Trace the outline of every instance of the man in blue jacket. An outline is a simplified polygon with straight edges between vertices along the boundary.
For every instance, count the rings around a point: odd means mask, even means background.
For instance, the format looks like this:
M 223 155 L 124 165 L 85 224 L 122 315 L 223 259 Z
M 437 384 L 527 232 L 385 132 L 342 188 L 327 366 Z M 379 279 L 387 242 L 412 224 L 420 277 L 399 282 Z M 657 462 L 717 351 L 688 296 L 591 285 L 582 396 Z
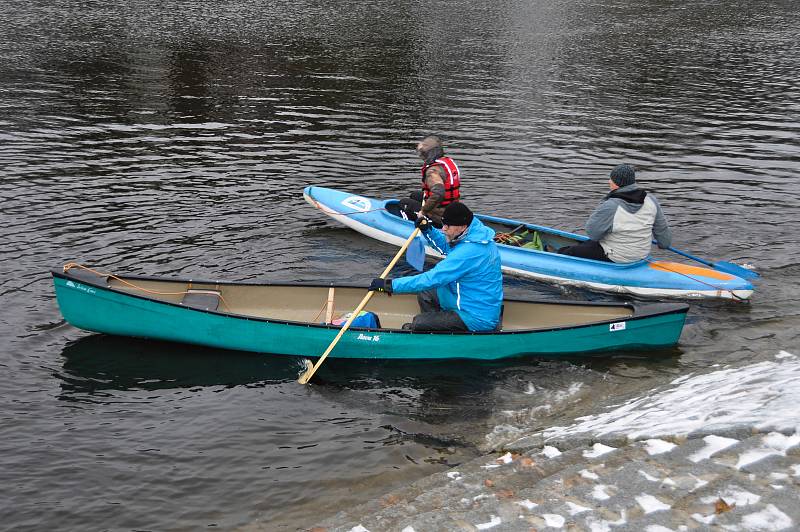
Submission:
M 454 202 L 445 208 L 442 218 L 443 227 L 439 231 L 423 218 L 418 219 L 418 225 L 429 242 L 446 256 L 430 270 L 417 275 L 392 279 L 374 279 L 368 289 L 392 293 L 417 293 L 421 313 L 414 317 L 409 329 L 416 331 L 492 331 L 498 328 L 503 297 L 501 263 L 499 253 L 494 240 L 494 231 L 481 223 L 462 202 Z

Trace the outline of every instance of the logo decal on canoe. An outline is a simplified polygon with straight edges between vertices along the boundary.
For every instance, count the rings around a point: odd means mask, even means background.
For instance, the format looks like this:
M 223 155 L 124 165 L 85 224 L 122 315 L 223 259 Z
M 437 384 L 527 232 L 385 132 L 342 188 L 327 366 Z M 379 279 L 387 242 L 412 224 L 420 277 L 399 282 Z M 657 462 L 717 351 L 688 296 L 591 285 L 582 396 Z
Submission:
M 377 335 L 366 335 L 362 333 L 360 333 L 356 339 L 359 340 L 370 341 L 375 342 L 379 342 L 381 336 Z
M 80 290 L 86 292 L 90 294 L 95 294 L 96 292 L 94 289 L 83 285 L 79 283 L 76 283 L 68 279 L 65 284 L 68 287 Z
M 616 322 L 618 323 L 614 323 L 610 324 L 610 326 L 609 330 L 612 332 L 616 331 L 625 330 L 626 328 L 626 322 Z
M 342 205 L 353 209 L 358 211 L 365 212 L 371 210 L 371 202 L 369 199 L 358 196 L 351 196 L 341 201 Z

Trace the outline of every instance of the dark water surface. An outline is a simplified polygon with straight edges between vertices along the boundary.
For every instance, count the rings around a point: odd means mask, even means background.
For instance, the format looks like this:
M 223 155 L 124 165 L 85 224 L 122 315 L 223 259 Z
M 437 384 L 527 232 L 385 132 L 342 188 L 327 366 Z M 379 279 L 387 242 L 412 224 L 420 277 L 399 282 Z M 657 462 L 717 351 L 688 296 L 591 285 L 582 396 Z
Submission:
M 543 427 L 593 412 L 601 402 L 644 391 L 714 364 L 744 364 L 798 348 L 800 168 L 800 5 L 796 2 L 577 1 L 350 1 L 6 1 L 0 4 L 0 163 L 2 186 L 0 237 L 0 523 L 11 530 L 184 530 L 246 527 L 295 530 L 339 509 L 464 460 L 527 427 Z M 622 161 L 638 165 L 640 182 L 657 194 L 674 229 L 676 246 L 699 255 L 753 265 L 763 274 L 751 304 L 694 303 L 679 347 L 645 361 L 643 352 L 599 360 L 413 364 L 327 361 L 312 387 L 297 385 L 297 360 L 92 335 L 65 325 L 57 308 L 48 271 L 72 259 L 111 272 L 247 280 L 364 282 L 383 270 L 395 251 L 325 219 L 302 201 L 301 189 L 311 183 L 386 196 L 406 195 L 418 177 L 412 142 L 427 131 L 439 131 L 462 168 L 466 200 L 475 210 L 577 230 L 605 191 L 607 171 Z M 513 295 L 594 299 L 609 297 L 509 279 L 506 290 Z

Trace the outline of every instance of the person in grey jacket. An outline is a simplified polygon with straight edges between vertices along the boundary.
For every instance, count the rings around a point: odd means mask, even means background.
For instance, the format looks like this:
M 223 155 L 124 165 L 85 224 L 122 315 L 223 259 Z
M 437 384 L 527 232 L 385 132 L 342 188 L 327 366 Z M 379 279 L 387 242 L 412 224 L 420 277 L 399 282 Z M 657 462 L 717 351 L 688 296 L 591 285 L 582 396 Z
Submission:
M 616 167 L 611 171 L 609 181 L 610 192 L 589 218 L 586 225 L 586 232 L 590 239 L 575 245 L 559 248 L 558 253 L 579 257 L 618 263 L 634 262 L 646 258 L 650 253 L 653 236 L 661 249 L 671 246 L 671 231 L 658 201 L 655 196 L 638 187 L 635 181 L 635 171 L 631 165 L 623 164 Z

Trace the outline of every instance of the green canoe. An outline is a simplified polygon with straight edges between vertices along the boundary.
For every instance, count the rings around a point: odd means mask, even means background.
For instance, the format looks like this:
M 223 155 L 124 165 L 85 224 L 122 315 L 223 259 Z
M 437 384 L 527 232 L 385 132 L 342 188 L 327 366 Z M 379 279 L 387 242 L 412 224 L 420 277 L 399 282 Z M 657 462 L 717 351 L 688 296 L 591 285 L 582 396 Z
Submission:
M 364 287 L 291 284 L 267 284 L 169 279 L 151 277 L 105 275 L 77 265 L 52 272 L 59 307 L 66 320 L 75 327 L 108 334 L 156 339 L 244 351 L 312 357 L 321 355 L 339 330 L 330 321 L 355 308 L 366 293 Z M 400 329 L 419 311 L 415 296 L 377 294 L 367 308 L 379 316 L 383 328 L 350 328 L 329 356 L 343 358 L 401 359 L 477 359 L 490 360 L 527 355 L 547 357 L 571 354 L 607 352 L 613 350 L 663 347 L 677 344 L 689 306 L 679 303 L 609 303 L 505 299 L 502 326 L 499 331 L 476 333 L 420 333 Z

